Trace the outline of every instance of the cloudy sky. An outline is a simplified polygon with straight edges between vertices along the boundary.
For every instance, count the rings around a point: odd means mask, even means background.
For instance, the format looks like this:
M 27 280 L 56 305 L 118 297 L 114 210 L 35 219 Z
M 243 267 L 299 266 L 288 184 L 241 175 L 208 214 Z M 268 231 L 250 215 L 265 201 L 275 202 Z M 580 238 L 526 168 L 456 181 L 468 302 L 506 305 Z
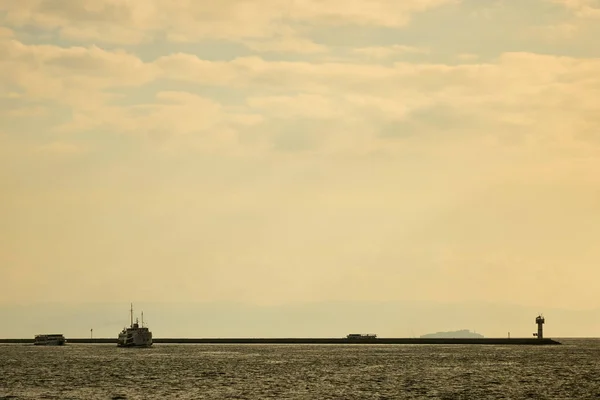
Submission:
M 600 0 L 224 0 L 220 1 L 164 0 L 0 0 L 0 305 L 7 307 L 39 303 L 122 302 L 125 313 L 130 302 L 233 302 L 249 306 L 280 307 L 309 303 L 359 302 L 506 303 L 543 310 L 552 307 L 576 310 L 599 308 L 600 246 Z

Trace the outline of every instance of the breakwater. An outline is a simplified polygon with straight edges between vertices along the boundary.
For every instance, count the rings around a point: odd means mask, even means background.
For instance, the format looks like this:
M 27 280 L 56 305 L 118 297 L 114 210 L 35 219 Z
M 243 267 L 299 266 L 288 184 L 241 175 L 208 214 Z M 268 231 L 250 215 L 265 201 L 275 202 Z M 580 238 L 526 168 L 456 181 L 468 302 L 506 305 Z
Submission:
M 386 344 L 395 344 L 414 345 L 419 344 L 436 345 L 450 345 L 454 344 L 461 345 L 558 345 L 562 343 L 548 338 L 543 339 L 531 338 L 383 338 L 367 339 L 327 338 L 154 338 L 152 343 L 159 344 L 326 344 L 349 345 Z M 117 338 L 67 338 L 67 344 L 117 344 Z M 26 344 L 33 343 L 33 339 L 0 339 L 0 343 Z

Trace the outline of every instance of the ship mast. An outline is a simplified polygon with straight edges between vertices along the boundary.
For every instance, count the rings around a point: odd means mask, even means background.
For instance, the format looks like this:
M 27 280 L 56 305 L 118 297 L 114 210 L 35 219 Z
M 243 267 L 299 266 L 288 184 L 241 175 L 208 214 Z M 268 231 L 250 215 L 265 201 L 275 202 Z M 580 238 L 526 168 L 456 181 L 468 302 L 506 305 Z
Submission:
M 130 323 L 131 325 L 129 326 L 133 326 L 133 307 L 131 302 L 130 317 Z
M 143 310 L 141 313 L 141 326 L 144 327 Z

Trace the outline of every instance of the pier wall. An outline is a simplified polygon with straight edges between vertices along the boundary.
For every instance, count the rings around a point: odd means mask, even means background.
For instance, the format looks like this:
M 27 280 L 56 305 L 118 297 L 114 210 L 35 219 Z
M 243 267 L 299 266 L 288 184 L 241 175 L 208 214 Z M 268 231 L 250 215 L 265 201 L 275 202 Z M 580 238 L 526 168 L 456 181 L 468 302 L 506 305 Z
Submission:
M 453 344 L 462 345 L 556 345 L 561 343 L 551 339 L 523 338 L 434 338 L 388 338 L 366 339 L 326 338 L 153 338 L 153 343 L 158 344 L 328 344 L 351 345 L 382 344 L 404 344 L 451 345 Z M 82 344 L 117 344 L 117 338 L 67 338 L 67 344 L 81 343 Z M 5 343 L 22 344 L 33 343 L 33 338 L 31 339 L 0 339 L 0 343 Z

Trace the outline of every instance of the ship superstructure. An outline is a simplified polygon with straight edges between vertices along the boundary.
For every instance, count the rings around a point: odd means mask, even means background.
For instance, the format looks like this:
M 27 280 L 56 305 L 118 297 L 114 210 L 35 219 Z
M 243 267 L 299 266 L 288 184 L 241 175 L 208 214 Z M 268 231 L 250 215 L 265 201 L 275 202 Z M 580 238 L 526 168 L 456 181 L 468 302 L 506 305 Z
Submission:
M 133 307 L 131 304 L 130 315 L 130 328 L 125 328 L 118 334 L 118 347 L 148 347 L 152 345 L 152 334 L 147 327 L 144 327 L 143 316 L 143 311 L 142 314 L 142 320 L 140 325 L 137 318 L 134 324 L 133 319 Z

